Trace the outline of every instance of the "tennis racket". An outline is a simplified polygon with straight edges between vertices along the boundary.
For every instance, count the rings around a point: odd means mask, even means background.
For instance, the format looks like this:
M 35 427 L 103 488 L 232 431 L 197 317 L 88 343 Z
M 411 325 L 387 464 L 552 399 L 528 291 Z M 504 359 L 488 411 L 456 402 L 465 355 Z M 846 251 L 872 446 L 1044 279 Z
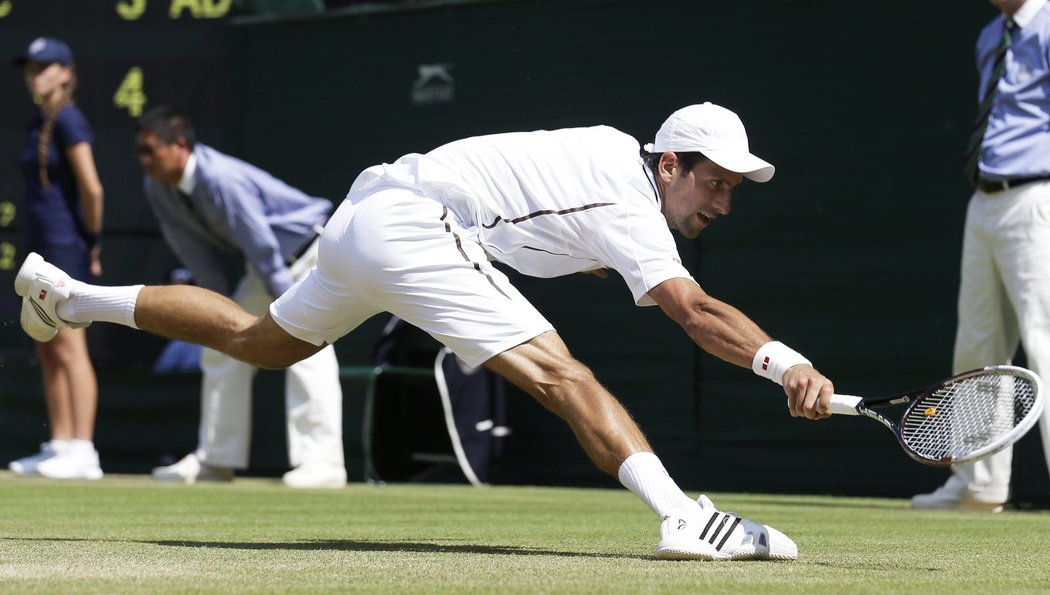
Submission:
M 847 395 L 833 395 L 829 413 L 841 415 L 860 415 L 877 420 L 893 432 L 908 455 L 921 463 L 944 467 L 985 458 L 1016 442 L 1036 423 L 1044 407 L 1044 390 L 1040 377 L 1025 368 L 1004 365 L 987 367 L 959 374 L 903 395 L 868 399 Z M 875 410 L 896 405 L 907 405 L 898 423 Z

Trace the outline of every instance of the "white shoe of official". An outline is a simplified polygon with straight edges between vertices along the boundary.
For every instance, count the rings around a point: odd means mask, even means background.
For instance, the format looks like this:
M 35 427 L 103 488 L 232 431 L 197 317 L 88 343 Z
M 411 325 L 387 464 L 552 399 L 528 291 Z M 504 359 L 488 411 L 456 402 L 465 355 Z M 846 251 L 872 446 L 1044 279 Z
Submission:
M 23 300 L 20 318 L 22 329 L 37 342 L 47 342 L 54 338 L 59 328 L 64 327 L 79 328 L 86 327 L 89 323 L 72 324 L 59 318 L 56 312 L 57 305 L 70 297 L 72 287 L 72 279 L 62 270 L 47 262 L 37 253 L 31 252 L 26 258 L 15 279 L 15 291 Z
M 319 488 L 336 489 L 346 487 L 347 477 L 345 466 L 323 463 L 306 463 L 282 475 L 282 480 L 285 485 L 294 488 Z
M 798 554 L 796 545 L 792 540 L 776 529 L 743 518 L 733 513 L 719 511 L 705 494 L 698 498 L 699 507 L 667 518 L 661 523 L 661 538 L 656 551 L 657 558 L 675 560 L 795 560 Z
M 36 469 L 40 476 L 52 479 L 69 479 L 100 480 L 103 476 L 97 451 L 90 446 L 82 448 L 67 447 L 46 460 L 39 463 Z
M 157 481 L 176 482 L 191 484 L 199 482 L 232 482 L 235 471 L 231 468 L 215 466 L 203 463 L 195 453 L 191 453 L 172 465 L 156 467 L 151 472 L 152 478 Z
M 55 456 L 57 451 L 50 441 L 42 443 L 40 451 L 34 454 L 12 461 L 8 464 L 8 468 L 17 475 L 24 476 L 31 476 L 39 474 L 37 468 L 40 463 Z
M 953 475 L 945 484 L 930 493 L 915 495 L 911 500 L 912 509 L 935 510 L 970 510 L 997 513 L 1003 510 L 1003 502 L 980 500 L 975 497 L 962 480 Z

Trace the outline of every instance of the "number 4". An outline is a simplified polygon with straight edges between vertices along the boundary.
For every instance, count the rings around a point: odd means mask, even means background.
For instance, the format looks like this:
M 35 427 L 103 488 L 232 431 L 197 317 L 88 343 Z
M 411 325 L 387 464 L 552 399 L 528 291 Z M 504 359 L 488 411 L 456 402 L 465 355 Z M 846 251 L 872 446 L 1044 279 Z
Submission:
M 113 97 L 114 105 L 119 108 L 126 109 L 131 117 L 136 117 L 141 116 L 144 107 L 147 102 L 147 97 L 143 90 L 143 76 L 141 68 L 137 67 L 132 67 L 127 73 Z

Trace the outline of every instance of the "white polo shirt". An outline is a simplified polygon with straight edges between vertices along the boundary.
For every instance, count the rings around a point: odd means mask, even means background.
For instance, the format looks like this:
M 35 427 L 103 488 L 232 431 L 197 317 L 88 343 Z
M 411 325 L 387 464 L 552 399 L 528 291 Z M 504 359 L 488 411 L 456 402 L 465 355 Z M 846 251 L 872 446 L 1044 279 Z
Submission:
M 608 126 L 489 135 L 469 138 L 444 145 L 424 155 L 410 154 L 392 164 L 379 165 L 364 171 L 354 183 L 350 195 L 389 185 L 413 188 L 449 207 L 490 257 L 532 277 L 553 277 L 599 268 L 615 269 L 626 281 L 638 305 L 653 305 L 646 292 L 669 278 L 692 277 L 682 265 L 673 237 L 660 210 L 655 182 L 639 156 L 639 144 L 634 138 Z

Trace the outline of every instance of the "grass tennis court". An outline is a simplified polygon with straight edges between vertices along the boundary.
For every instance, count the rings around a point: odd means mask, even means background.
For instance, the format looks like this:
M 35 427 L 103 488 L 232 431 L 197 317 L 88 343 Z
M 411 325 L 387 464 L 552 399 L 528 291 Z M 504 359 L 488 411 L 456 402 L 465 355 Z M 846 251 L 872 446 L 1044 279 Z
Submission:
M 15 477 L 0 472 L 0 589 L 4 592 L 319 592 L 618 592 L 932 593 L 1043 592 L 1050 590 L 1050 512 L 1005 512 L 1001 514 L 911 512 L 904 500 L 718 493 L 710 494 L 721 510 L 733 510 L 781 529 L 797 542 L 801 554 L 796 562 L 664 562 L 653 558 L 659 524 L 627 490 L 409 485 L 376 487 L 358 484 L 336 491 L 293 491 L 270 479 L 238 479 L 233 485 L 159 486 L 144 476 L 111 476 L 99 482 L 60 483 Z

